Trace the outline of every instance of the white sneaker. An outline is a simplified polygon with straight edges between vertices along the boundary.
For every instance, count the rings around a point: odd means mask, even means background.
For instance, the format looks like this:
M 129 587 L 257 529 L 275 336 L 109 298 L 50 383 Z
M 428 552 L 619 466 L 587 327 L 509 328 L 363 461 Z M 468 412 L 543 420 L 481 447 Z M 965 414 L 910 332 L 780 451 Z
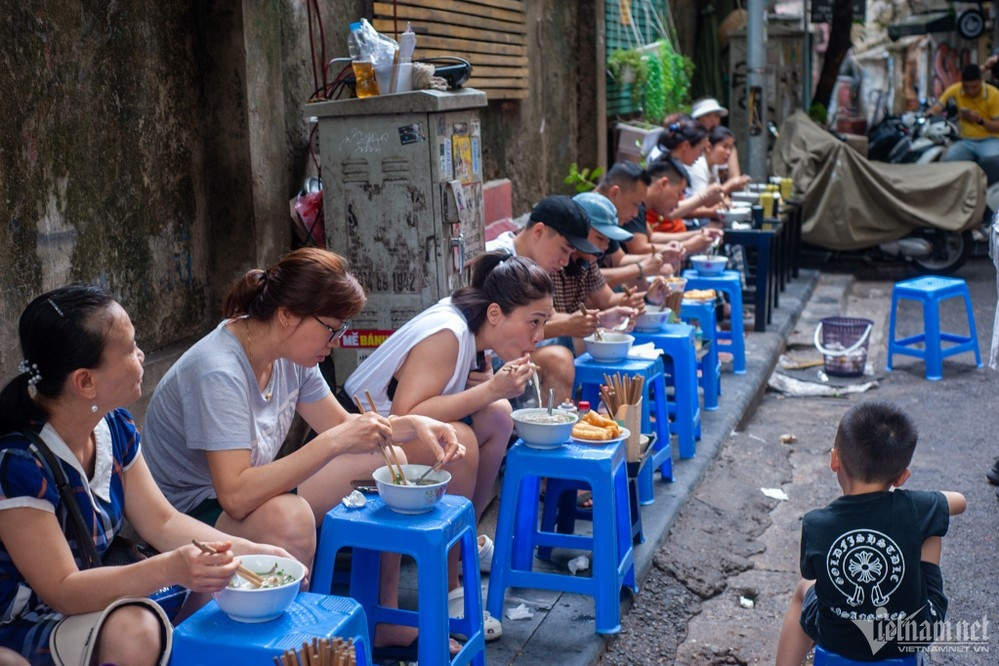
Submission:
M 479 564 L 481 573 L 487 573 L 491 571 L 491 563 L 493 558 L 494 548 L 494 543 L 489 536 L 482 534 L 478 536 L 479 545 L 478 543 Z
M 483 626 L 484 640 L 487 642 L 495 640 L 502 636 L 502 624 L 487 611 L 483 607 Z M 459 587 L 449 592 L 448 596 L 449 616 L 459 618 L 464 616 L 464 587 Z M 464 639 L 468 637 L 460 637 Z

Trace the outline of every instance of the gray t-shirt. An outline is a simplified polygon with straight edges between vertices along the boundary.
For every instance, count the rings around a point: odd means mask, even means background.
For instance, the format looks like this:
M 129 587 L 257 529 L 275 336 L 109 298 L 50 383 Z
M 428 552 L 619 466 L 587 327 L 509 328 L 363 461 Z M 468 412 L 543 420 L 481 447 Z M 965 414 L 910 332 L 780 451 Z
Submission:
M 284 359 L 275 360 L 269 383 L 263 391 L 259 389 L 248 359 L 240 343 L 226 327 L 225 321 L 182 355 L 157 385 L 147 411 L 143 433 L 144 455 L 155 480 L 169 501 L 181 512 L 188 512 L 206 499 L 216 497 L 205 452 L 223 450 L 250 449 L 252 466 L 267 464 L 274 460 L 290 428 L 298 404 L 319 401 L 331 392 L 317 366 L 304 367 Z

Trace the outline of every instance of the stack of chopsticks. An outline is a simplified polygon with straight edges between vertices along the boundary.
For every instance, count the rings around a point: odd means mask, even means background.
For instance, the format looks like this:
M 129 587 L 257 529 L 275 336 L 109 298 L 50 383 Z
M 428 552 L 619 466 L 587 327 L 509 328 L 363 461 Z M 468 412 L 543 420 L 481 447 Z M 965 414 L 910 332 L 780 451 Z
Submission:
M 279 657 L 273 657 L 275 666 L 356 666 L 356 651 L 352 639 L 338 638 L 313 638 L 311 643 L 303 642 L 301 650 L 288 649 Z
M 393 477 L 395 478 L 397 485 L 408 485 L 404 472 L 395 454 L 394 449 L 390 446 L 380 446 L 381 450 L 388 468 Z M 371 412 L 378 413 L 370 391 L 365 391 L 365 395 L 371 408 Z M 358 396 L 354 394 L 353 399 L 361 414 L 365 414 L 365 410 Z
M 601 385 L 600 390 L 601 398 L 609 414 L 613 418 L 618 414 L 619 408 L 623 405 L 634 405 L 638 403 L 643 394 L 644 377 L 640 375 L 622 377 L 620 373 L 616 373 L 612 376 L 604 373 L 605 384 Z

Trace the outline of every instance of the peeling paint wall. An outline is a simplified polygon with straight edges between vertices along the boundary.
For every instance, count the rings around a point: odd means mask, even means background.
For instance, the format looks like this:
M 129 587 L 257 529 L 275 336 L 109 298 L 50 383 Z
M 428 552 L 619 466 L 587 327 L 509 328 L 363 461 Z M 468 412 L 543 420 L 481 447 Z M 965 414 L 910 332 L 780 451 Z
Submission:
M 147 359 L 146 399 L 162 373 L 183 349 L 217 322 L 226 285 L 249 268 L 273 261 L 291 246 L 288 201 L 315 170 L 307 149 L 310 128 L 303 107 L 314 88 L 307 4 L 304 0 L 219 0 L 129 1 L 39 0 L 27 3 L 8 2 L 0 24 L 0 261 L 0 383 L 10 378 L 18 364 L 17 319 L 26 302 L 43 291 L 73 281 L 97 282 L 109 288 L 130 312 Z M 595 73 L 593 16 L 603 11 L 603 0 L 528 0 L 532 96 L 519 102 L 493 102 L 481 112 L 484 180 L 507 177 L 513 182 L 515 212 L 522 212 L 545 194 L 567 191 L 562 181 L 571 162 L 598 164 L 599 107 L 593 93 Z M 363 15 L 370 4 L 363 0 L 320 0 L 328 60 L 346 54 L 348 23 Z

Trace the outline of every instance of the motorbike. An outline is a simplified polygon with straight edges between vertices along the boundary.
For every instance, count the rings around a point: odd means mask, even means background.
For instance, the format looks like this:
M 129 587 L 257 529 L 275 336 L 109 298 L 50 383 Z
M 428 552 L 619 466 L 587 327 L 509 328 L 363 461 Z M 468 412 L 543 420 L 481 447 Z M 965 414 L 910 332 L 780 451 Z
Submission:
M 964 162 L 937 163 L 956 128 L 925 117 L 922 123 L 917 115 L 886 120 L 875 146 L 875 155 L 893 156 L 893 165 L 872 161 L 848 147 L 835 136 L 800 113 L 786 120 L 774 151 L 774 173 L 792 177 L 806 202 L 801 240 L 811 245 L 833 251 L 857 251 L 905 260 L 922 273 L 943 274 L 955 271 L 971 256 L 974 243 L 971 230 L 980 226 L 985 208 L 985 177 L 979 166 Z

